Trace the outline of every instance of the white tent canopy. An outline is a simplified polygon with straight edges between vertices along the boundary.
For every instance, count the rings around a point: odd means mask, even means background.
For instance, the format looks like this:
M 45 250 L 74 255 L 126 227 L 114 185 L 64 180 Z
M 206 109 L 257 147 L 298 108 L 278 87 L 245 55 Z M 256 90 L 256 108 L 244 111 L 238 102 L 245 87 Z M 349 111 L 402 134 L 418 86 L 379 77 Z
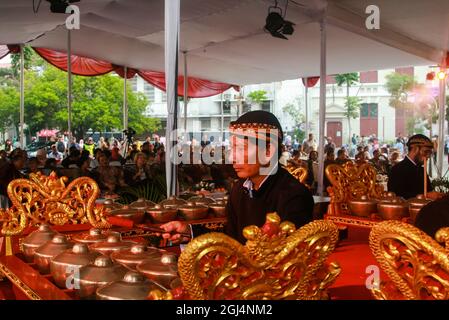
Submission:
M 276 81 L 318 75 L 320 62 L 319 55 L 320 41 L 319 24 L 321 0 L 289 0 L 286 19 L 296 23 L 295 31 L 288 41 L 274 38 L 263 30 L 269 6 L 275 3 L 271 0 L 182 0 L 181 5 L 181 51 L 188 51 L 189 76 L 241 85 Z M 329 1 L 327 19 L 327 73 L 331 74 L 415 65 L 426 65 L 440 63 L 444 54 L 449 48 L 449 0 L 340 0 Z M 81 12 L 81 29 L 72 31 L 72 53 L 108 61 L 118 65 L 156 71 L 164 71 L 164 0 L 82 0 L 77 3 Z M 66 51 L 67 33 L 64 24 L 67 15 L 50 13 L 48 1 L 42 1 L 39 11 L 35 14 L 30 0 L 1 0 L 0 5 L 0 44 L 29 43 L 34 46 Z M 374 3 L 380 7 L 381 30 L 367 30 L 365 26 L 365 7 Z M 279 0 L 279 6 L 284 8 L 287 0 Z M 179 68 L 182 75 L 183 63 L 181 58 Z

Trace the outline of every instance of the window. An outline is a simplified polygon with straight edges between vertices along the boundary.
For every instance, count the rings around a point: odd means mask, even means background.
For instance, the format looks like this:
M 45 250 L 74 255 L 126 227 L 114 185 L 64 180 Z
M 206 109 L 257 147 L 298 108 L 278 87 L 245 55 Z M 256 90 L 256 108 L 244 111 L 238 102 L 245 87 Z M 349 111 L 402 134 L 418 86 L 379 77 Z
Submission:
M 145 82 L 144 85 L 144 93 L 147 98 L 149 102 L 154 102 L 155 100 L 155 91 L 154 87 L 149 84 Z
M 200 120 L 201 124 L 201 131 L 209 131 L 211 126 L 211 120 L 209 119 L 202 119 Z
M 230 114 L 231 110 L 231 102 L 228 100 L 224 101 L 223 102 L 223 114 Z
M 263 102 L 262 102 L 261 106 L 263 111 L 271 112 L 271 102 L 269 101 L 265 101 Z
M 360 114 L 361 118 L 377 118 L 378 116 L 378 104 L 376 103 L 369 103 L 371 104 L 366 103 L 362 103 L 361 106 L 361 110 Z

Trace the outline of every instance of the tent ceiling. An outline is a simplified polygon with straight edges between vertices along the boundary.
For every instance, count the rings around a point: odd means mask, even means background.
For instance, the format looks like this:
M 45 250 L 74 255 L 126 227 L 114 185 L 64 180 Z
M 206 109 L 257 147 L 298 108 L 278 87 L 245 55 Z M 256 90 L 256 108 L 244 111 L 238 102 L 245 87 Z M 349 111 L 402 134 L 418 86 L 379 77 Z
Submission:
M 296 23 L 295 32 L 288 41 L 274 38 L 262 30 L 268 7 L 275 1 L 263 0 L 182 0 L 181 5 L 181 50 L 188 51 L 189 75 L 206 79 L 237 84 L 248 84 L 275 81 L 319 74 L 319 56 L 320 30 L 313 9 L 321 4 L 323 0 L 298 0 L 290 1 L 286 18 Z M 435 64 L 449 48 L 448 43 L 449 2 L 445 0 L 341 0 L 329 2 L 331 7 L 338 7 L 339 18 L 329 19 L 328 36 L 328 74 L 403 66 Z M 82 0 L 78 3 L 81 13 L 81 29 L 72 32 L 72 49 L 74 53 L 136 68 L 158 71 L 164 71 L 164 0 Z M 64 26 L 65 15 L 50 13 L 48 2 L 44 0 L 38 13 L 34 15 L 30 0 L 1 0 L 0 5 L 0 44 L 28 42 L 35 46 L 65 51 L 67 32 Z M 381 33 L 365 30 L 352 19 L 344 22 L 345 17 L 359 16 L 364 23 L 365 7 L 370 4 L 378 4 L 381 10 Z M 284 7 L 285 1 L 279 0 L 280 6 Z M 184 70 L 181 58 L 179 70 Z

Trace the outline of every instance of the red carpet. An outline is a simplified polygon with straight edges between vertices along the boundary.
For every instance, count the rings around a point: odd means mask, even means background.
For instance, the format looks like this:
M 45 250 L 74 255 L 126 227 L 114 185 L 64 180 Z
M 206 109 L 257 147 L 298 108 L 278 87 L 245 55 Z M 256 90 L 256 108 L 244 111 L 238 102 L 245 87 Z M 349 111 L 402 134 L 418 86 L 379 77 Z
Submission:
M 370 229 L 356 228 L 349 228 L 348 233 L 348 239 L 340 242 L 333 254 L 328 259 L 329 262 L 338 262 L 342 270 L 334 285 L 328 290 L 332 300 L 361 300 L 374 299 L 372 295 L 365 284 L 372 271 L 367 273 L 366 268 L 371 265 L 378 265 L 368 245 L 368 238 Z M 381 281 L 385 276 L 381 271 L 380 273 Z

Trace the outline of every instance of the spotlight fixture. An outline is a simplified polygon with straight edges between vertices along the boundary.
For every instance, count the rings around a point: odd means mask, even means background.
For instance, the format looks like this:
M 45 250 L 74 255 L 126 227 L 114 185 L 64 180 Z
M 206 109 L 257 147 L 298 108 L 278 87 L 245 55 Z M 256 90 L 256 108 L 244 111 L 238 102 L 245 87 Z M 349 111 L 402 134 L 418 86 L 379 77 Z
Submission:
M 46 1 L 50 2 L 50 9 L 52 13 L 66 13 L 66 8 L 72 3 L 80 2 L 80 0 L 48 0 Z
M 285 9 L 283 14 L 282 9 L 278 5 L 278 1 L 276 0 L 274 6 L 270 6 L 268 10 L 268 14 L 266 19 L 266 23 L 264 27 L 265 31 L 270 33 L 274 37 L 275 37 L 287 40 L 289 39 L 284 35 L 292 35 L 294 31 L 294 26 L 295 24 L 291 22 L 284 19 L 287 9 L 288 4 L 288 0 L 287 0 Z

